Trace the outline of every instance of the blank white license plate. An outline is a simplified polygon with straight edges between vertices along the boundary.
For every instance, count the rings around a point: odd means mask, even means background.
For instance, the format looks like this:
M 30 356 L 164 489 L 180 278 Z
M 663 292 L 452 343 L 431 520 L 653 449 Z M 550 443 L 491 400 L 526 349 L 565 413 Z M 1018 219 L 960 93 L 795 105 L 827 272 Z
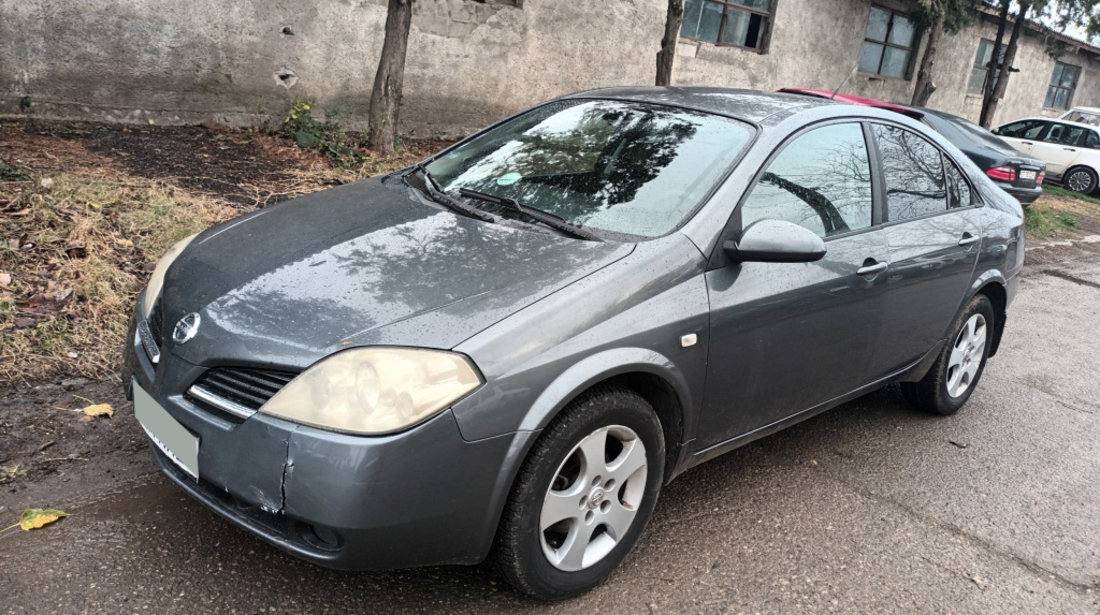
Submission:
M 133 389 L 135 416 L 147 434 L 159 449 L 182 470 L 193 478 L 198 480 L 198 455 L 199 439 L 178 422 L 146 392 L 134 380 Z
M 1032 170 L 1021 170 L 1019 175 L 1020 179 L 1025 180 L 1035 180 L 1037 176 L 1037 172 Z

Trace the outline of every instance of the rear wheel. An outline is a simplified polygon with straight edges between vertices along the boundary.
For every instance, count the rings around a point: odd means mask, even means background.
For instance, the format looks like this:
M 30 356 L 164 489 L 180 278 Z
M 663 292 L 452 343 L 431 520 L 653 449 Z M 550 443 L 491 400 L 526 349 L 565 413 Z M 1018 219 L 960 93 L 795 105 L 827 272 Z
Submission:
M 901 383 L 902 390 L 907 399 L 917 407 L 936 414 L 947 415 L 955 413 L 969 398 L 982 374 L 993 338 L 994 312 L 989 299 L 983 295 L 976 295 L 957 318 L 951 330 L 951 336 L 933 366 L 921 381 L 913 383 Z
M 1086 194 L 1090 194 L 1097 188 L 1098 182 L 1097 173 L 1088 167 L 1074 167 L 1067 172 L 1064 179 L 1064 185 L 1070 190 Z
M 498 570 L 516 589 L 545 600 L 559 600 L 582 593 L 603 582 L 630 552 L 652 514 L 663 476 L 664 444 L 661 426 L 651 406 L 635 392 L 619 388 L 604 388 L 583 397 L 569 405 L 540 436 L 520 471 L 502 519 L 494 556 Z

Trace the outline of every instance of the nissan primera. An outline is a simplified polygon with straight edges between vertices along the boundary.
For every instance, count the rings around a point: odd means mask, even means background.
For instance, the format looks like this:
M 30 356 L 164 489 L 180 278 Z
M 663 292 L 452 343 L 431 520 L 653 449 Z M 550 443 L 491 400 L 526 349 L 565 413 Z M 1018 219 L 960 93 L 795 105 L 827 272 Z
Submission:
M 523 592 L 548 600 L 573 596 L 602 582 L 628 555 L 653 512 L 661 487 L 688 468 L 894 381 L 913 403 L 934 413 L 953 414 L 974 392 L 988 358 L 996 352 L 1024 258 L 1022 209 L 958 150 L 927 127 L 897 113 L 793 95 L 714 89 L 623 88 L 585 92 L 550 101 L 511 117 L 408 169 L 314 194 L 246 215 L 182 240 L 161 260 L 136 305 L 123 379 L 161 468 L 182 489 L 240 527 L 297 556 L 328 567 L 359 570 L 493 561 L 504 577 Z

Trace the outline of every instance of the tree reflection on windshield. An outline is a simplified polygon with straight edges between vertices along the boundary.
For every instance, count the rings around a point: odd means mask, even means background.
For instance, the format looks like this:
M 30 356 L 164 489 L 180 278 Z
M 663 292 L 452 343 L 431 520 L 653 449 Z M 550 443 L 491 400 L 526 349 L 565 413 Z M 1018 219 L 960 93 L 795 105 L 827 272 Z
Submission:
M 458 147 L 429 165 L 430 172 L 446 190 L 470 189 L 513 199 L 579 224 L 630 235 L 655 236 L 671 231 L 691 212 L 746 145 L 751 134 L 749 126 L 730 119 L 699 112 L 641 103 L 618 101 L 569 100 L 542 106 Z

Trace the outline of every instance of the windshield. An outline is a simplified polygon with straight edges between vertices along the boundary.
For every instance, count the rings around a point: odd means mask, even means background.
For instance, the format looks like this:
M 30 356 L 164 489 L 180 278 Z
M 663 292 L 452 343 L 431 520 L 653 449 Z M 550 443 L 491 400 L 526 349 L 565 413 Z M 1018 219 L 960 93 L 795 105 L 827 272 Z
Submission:
M 463 188 L 510 199 L 585 227 L 642 237 L 656 237 L 674 230 L 699 204 L 749 142 L 753 128 L 742 122 L 701 112 L 635 102 L 600 100 L 564 100 L 538 107 L 458 146 L 426 167 L 442 189 L 454 194 Z

